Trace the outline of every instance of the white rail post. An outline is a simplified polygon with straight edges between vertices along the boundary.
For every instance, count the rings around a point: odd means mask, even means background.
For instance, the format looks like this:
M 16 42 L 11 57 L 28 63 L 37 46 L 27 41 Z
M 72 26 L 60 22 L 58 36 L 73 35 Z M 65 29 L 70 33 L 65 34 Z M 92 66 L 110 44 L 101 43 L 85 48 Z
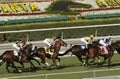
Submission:
M 94 69 L 93 72 L 93 77 L 96 77 L 96 73 Z
M 45 79 L 49 79 L 46 77 L 48 77 L 46 73 L 45 75 Z

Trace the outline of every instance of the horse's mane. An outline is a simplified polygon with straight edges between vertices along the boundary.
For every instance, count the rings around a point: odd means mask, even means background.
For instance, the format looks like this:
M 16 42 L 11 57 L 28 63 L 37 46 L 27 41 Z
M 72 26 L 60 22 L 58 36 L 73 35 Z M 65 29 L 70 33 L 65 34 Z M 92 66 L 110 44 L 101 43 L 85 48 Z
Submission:
M 29 44 L 23 47 L 24 50 L 28 48 L 30 45 Z
M 110 44 L 113 45 L 117 45 L 119 43 L 120 45 L 120 40 L 116 41 Z M 116 48 L 117 53 L 119 53 L 120 55 L 120 48 Z

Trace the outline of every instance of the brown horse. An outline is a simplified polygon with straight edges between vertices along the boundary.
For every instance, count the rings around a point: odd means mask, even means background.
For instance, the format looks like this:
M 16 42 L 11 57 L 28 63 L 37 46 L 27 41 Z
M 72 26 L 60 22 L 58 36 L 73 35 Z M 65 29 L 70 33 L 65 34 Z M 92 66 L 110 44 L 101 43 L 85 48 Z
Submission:
M 81 63 L 82 61 L 82 65 L 84 65 L 85 61 L 84 63 L 82 56 L 84 56 L 84 60 L 88 53 L 88 50 L 89 46 L 90 48 L 91 44 L 88 44 L 87 46 L 88 48 L 85 48 L 84 49 L 80 46 L 82 45 L 75 45 L 70 48 L 71 49 L 66 50 L 63 54 L 58 54 L 61 56 L 65 55 L 69 52 L 70 52 L 78 58 Z M 94 60 L 94 59 L 90 62 L 92 63 Z M 100 58 L 98 57 L 97 57 L 98 59 Z M 87 45 L 85 45 L 83 45 L 85 46 Z
M 87 52 L 87 49 L 82 49 L 80 45 L 75 45 L 73 46 L 62 54 L 58 54 L 61 56 L 65 55 L 69 52 L 70 52 L 78 58 L 80 62 L 81 61 L 83 63 L 84 63 L 82 59 L 82 56 L 86 56 Z
M 46 51 L 44 47 L 43 48 L 41 47 L 37 49 L 36 53 L 34 53 L 35 55 L 36 56 L 40 58 L 41 59 L 41 63 L 45 64 L 47 66 L 57 66 L 56 61 L 56 59 L 58 59 L 58 63 L 60 62 L 60 58 L 58 57 L 60 49 L 61 49 L 61 45 L 62 46 L 66 47 L 67 45 L 67 43 L 66 43 L 60 38 L 56 40 L 54 45 L 53 46 L 53 54 L 52 55 L 48 53 L 46 53 Z M 52 59 L 53 63 L 50 65 L 45 61 L 46 57 L 50 59 Z M 60 64 L 58 64 L 58 65 L 59 65 Z
M 88 63 L 88 59 L 93 58 L 97 57 L 95 56 L 100 56 L 104 57 L 104 59 L 103 64 L 106 60 L 107 58 L 108 60 L 108 66 L 110 66 L 111 59 L 114 54 L 114 51 L 117 50 L 119 54 L 120 52 L 120 41 L 117 41 L 110 44 L 112 45 L 109 45 L 106 47 L 108 52 L 107 54 L 104 54 L 102 49 L 100 47 L 98 43 L 98 40 L 97 42 L 93 42 L 95 43 L 91 45 L 88 51 L 88 54 L 86 58 L 86 63 L 85 64 L 87 67 Z
M 29 56 L 28 56 L 30 52 L 33 52 L 31 51 L 32 47 L 29 43 L 29 45 L 27 45 L 21 50 L 22 56 L 21 60 L 19 60 L 19 57 L 15 55 L 14 50 L 8 50 L 3 53 L 0 57 L 0 66 L 4 63 L 6 62 L 6 68 L 8 72 L 12 72 L 9 70 L 9 66 L 10 67 L 14 69 L 16 69 L 17 72 L 23 72 L 19 69 L 17 69 L 19 68 L 15 66 L 14 62 L 17 62 L 21 64 L 24 69 L 24 65 L 23 62 L 29 61 L 31 65 L 31 67 L 34 66 L 32 62 L 29 60 L 33 60 L 37 61 L 37 60 Z

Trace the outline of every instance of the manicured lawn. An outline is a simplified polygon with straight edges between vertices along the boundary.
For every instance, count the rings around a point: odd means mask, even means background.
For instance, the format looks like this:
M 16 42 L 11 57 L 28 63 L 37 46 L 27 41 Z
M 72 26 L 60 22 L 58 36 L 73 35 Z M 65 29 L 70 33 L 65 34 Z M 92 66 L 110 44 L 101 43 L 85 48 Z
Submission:
M 87 67 L 82 67 L 81 64 L 75 56 L 65 57 L 61 58 L 60 68 L 59 66 L 59 68 L 53 67 L 49 68 L 45 68 L 45 65 L 41 64 L 41 67 L 36 70 L 31 72 L 25 71 L 21 73 L 8 73 L 5 68 L 5 64 L 1 66 L 0 71 L 0 78 L 3 78 L 12 77 L 12 78 L 8 78 L 10 79 L 14 79 L 13 78 L 14 77 L 20 77 L 17 79 L 28 79 L 26 78 L 33 79 L 74 79 L 72 78 L 77 79 L 79 79 L 91 77 L 96 76 L 105 76 L 118 75 L 120 74 L 119 69 L 120 71 L 120 61 L 119 63 L 120 59 L 119 60 L 120 56 L 120 55 L 116 54 L 115 54 L 112 59 L 112 63 L 111 61 L 112 66 L 111 67 L 107 67 L 107 64 L 101 65 L 97 66 L 99 65 L 95 65 L 91 64 Z M 102 69 L 109 70 L 109 71 L 100 71 L 98 72 L 94 70 L 98 70 L 104 70 Z M 30 64 L 25 64 L 26 67 L 25 68 L 27 69 L 29 65 Z M 50 64 L 51 62 L 52 61 L 47 59 L 47 60 Z M 108 69 L 117 69 L 115 70 L 110 70 Z M 101 60 L 103 60 L 102 57 Z M 94 61 L 97 62 L 97 61 L 98 60 Z M 84 70 L 84 74 L 83 72 Z M 44 76 L 41 76 L 42 75 Z

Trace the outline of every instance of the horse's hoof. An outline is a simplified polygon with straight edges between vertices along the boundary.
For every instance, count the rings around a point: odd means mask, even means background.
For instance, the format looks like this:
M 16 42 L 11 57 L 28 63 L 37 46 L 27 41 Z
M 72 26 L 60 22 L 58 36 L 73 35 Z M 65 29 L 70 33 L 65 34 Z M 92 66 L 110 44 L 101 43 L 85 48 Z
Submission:
M 18 72 L 21 73 L 23 71 L 19 69 Z
M 57 63 L 56 67 L 57 65 L 59 68 L 60 64 L 61 63 Z

